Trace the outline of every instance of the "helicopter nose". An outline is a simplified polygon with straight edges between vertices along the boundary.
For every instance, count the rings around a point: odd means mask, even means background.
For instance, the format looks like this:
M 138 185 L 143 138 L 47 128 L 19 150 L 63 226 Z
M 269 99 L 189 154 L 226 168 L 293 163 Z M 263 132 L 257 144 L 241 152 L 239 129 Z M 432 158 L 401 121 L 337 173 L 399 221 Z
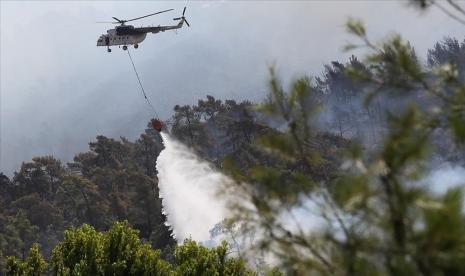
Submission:
M 97 46 L 105 46 L 104 41 L 102 38 L 99 38 L 97 41 Z

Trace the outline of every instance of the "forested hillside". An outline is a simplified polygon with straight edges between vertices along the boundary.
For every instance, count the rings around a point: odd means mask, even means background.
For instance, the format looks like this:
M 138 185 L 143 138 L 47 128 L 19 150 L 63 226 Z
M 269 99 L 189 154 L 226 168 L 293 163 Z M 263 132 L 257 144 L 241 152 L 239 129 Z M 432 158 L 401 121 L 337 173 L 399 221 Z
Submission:
M 429 196 L 427 192 L 405 184 L 418 178 L 416 163 L 430 168 L 433 159 L 465 165 L 463 145 L 465 135 L 464 110 L 465 98 L 461 82 L 465 77 L 465 41 L 447 37 L 432 47 L 423 65 L 411 45 L 398 38 L 393 38 L 366 60 L 353 57 L 345 63 L 336 61 L 326 65 L 321 75 L 313 79 L 306 77 L 295 80 L 286 92 L 272 69 L 269 97 L 261 103 L 225 101 L 209 96 L 196 104 L 175 106 L 173 115 L 169 123 L 172 135 L 195 150 L 202 158 L 208 160 L 240 182 L 250 183 L 244 190 L 244 198 L 251 199 L 260 218 L 252 221 L 268 229 L 260 245 L 263 250 L 272 248 L 282 259 L 285 271 L 298 275 L 304 271 L 315 271 L 323 274 L 388 272 L 394 274 L 400 271 L 427 272 L 434 263 L 438 273 L 463 273 L 464 220 L 460 192 L 451 192 L 442 197 Z M 227 245 L 209 250 L 189 241 L 178 248 L 162 212 L 162 202 L 158 195 L 156 160 L 163 147 L 159 133 L 149 127 L 136 141 L 99 136 L 89 143 L 89 151 L 77 154 L 72 162 L 65 164 L 51 156 L 37 157 L 23 163 L 11 179 L 2 174 L 0 180 L 0 264 L 2 269 L 16 270 L 18 275 L 35 265 L 46 271 L 60 275 L 81 272 L 85 275 L 142 274 L 165 274 L 172 270 L 182 275 L 191 267 L 190 261 L 208 257 L 213 271 L 219 271 L 220 275 L 256 273 L 245 268 L 244 259 L 226 258 Z M 323 217 L 329 227 L 317 235 L 287 230 L 276 217 L 284 210 L 305 205 L 307 199 L 314 199 L 326 208 Z M 450 238 L 444 237 L 435 208 L 415 209 L 418 202 L 428 205 L 433 200 L 440 201 L 450 219 L 446 222 L 454 231 Z M 82 250 L 74 242 L 80 243 L 95 254 L 94 258 L 78 252 L 73 260 L 69 254 Z M 364 28 L 353 21 L 348 28 L 364 39 Z M 247 212 L 236 213 L 235 222 L 251 223 Z M 416 222 L 430 228 L 417 230 L 414 219 L 419 212 L 424 220 Z M 46 268 L 38 249 L 52 265 Z M 372 253 L 385 260 L 386 265 L 374 259 Z M 377 248 L 384 242 L 393 244 L 384 248 Z M 132 246 L 120 247 L 122 239 Z M 445 102 L 441 106 L 431 93 Z M 156 265 L 144 268 L 143 262 Z M 442 252 L 448 256 L 444 261 L 441 256 Z M 130 248 L 129 254 L 120 248 Z M 361 141 L 358 147 L 354 141 Z
M 11 180 L 2 174 L 1 197 L 2 210 L 0 228 L 1 252 L 3 256 L 12 255 L 23 257 L 33 242 L 39 242 L 43 251 L 47 256 L 55 244 L 63 238 L 63 231 L 72 226 L 79 226 L 86 222 L 99 230 L 107 230 L 114 221 L 127 220 L 139 231 L 142 238 L 150 242 L 159 249 L 175 244 L 170 231 L 164 224 L 165 219 L 161 212 L 161 202 L 159 198 L 154 164 L 162 146 L 156 135 L 148 130 L 136 142 L 130 142 L 123 138 L 119 141 L 102 136 L 97 136 L 95 141 L 89 143 L 89 151 L 75 156 L 74 162 L 63 164 L 52 156 L 38 157 L 29 162 L 24 162 Z
M 3 256 L 13 255 L 24 257 L 33 242 L 39 242 L 43 251 L 48 255 L 55 244 L 63 238 L 63 231 L 72 226 L 76 227 L 86 223 L 101 231 L 109 229 L 114 221 L 127 220 L 131 226 L 138 230 L 142 239 L 148 241 L 156 248 L 171 250 L 175 242 L 169 229 L 165 224 L 166 220 L 161 211 L 161 200 L 158 195 L 156 171 L 156 159 L 163 147 L 159 133 L 150 127 L 150 121 L 148 127 L 138 140 L 132 142 L 122 137 L 117 140 L 103 136 L 97 136 L 95 141 L 89 142 L 89 151 L 77 154 L 72 162 L 65 164 L 51 156 L 37 157 L 29 162 L 24 162 L 11 180 L 2 173 L 1 194 L 2 212 L 1 237 L 3 241 L 1 251 Z M 251 102 L 238 103 L 233 100 L 221 101 L 207 95 L 207 100 L 199 100 L 197 105 L 175 106 L 171 130 L 172 134 L 180 140 L 193 148 L 204 158 L 219 165 L 226 156 L 234 157 L 245 168 L 267 161 L 265 156 L 256 155 L 251 144 L 255 136 L 263 136 L 267 133 L 277 131 L 258 123 Z M 323 134 L 320 141 L 336 148 L 341 146 L 343 140 L 330 134 Z M 336 158 L 333 154 L 327 158 Z

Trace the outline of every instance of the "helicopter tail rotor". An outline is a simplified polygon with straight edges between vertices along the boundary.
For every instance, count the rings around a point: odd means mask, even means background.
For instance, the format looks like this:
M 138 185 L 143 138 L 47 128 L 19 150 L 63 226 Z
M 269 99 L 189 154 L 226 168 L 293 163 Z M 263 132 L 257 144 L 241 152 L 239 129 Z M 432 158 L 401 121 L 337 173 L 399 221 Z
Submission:
M 183 12 L 181 17 L 173 18 L 173 20 L 181 20 L 187 24 L 187 26 L 191 27 L 190 26 L 190 25 L 186 19 L 184 15 L 185 15 L 186 7 L 184 7 Z

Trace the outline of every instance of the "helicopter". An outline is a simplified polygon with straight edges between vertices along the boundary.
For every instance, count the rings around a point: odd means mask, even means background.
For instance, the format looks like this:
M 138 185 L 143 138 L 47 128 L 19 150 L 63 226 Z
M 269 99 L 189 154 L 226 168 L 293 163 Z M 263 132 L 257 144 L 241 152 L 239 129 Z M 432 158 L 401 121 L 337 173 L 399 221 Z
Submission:
M 107 52 L 111 52 L 110 46 L 122 46 L 123 50 L 128 50 L 128 45 L 132 45 L 136 50 L 139 46 L 139 42 L 140 43 L 145 40 L 147 33 L 154 33 L 163 32 L 169 30 L 173 30 L 182 28 L 185 22 L 190 28 L 190 25 L 186 19 L 184 15 L 185 15 L 186 8 L 185 6 L 181 17 L 173 18 L 174 21 L 180 20 L 178 24 L 174 25 L 166 26 L 144 27 L 135 27 L 131 25 L 126 25 L 127 22 L 138 20 L 143 18 L 170 11 L 174 10 L 172 9 L 166 10 L 135 18 L 127 20 L 121 20 L 115 17 L 111 17 L 117 22 L 97 22 L 102 23 L 121 24 L 112 29 L 107 30 L 107 34 L 103 34 L 98 38 L 97 42 L 97 46 L 107 46 Z

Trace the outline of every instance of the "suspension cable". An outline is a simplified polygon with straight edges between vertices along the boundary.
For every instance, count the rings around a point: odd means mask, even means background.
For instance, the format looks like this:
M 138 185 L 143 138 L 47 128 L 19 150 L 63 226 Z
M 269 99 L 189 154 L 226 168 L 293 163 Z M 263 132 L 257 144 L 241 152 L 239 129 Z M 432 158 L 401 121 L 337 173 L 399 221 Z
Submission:
M 159 117 L 157 113 L 155 108 L 147 96 L 144 88 L 141 82 L 139 75 L 137 71 L 131 55 L 128 47 L 127 52 L 129 57 L 134 71 L 138 80 L 141 90 L 142 93 L 149 106 L 151 107 L 153 111 L 156 116 L 156 118 L 160 118 Z

